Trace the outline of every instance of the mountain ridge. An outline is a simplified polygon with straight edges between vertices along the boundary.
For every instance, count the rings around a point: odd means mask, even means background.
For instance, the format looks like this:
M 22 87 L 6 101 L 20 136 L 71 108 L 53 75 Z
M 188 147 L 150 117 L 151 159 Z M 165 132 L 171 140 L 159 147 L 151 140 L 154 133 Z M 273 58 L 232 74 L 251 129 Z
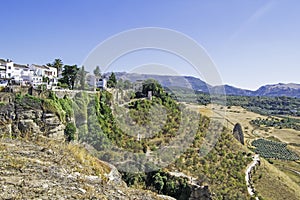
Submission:
M 245 96 L 263 96 L 274 97 L 283 96 L 300 98 L 300 84 L 296 83 L 284 83 L 270 84 L 264 85 L 260 87 L 256 90 L 252 90 L 244 89 L 236 87 L 226 84 L 225 85 L 213 86 L 198 78 L 191 76 L 184 76 L 166 75 L 144 74 L 133 73 L 121 72 L 115 72 L 117 79 L 129 80 L 133 82 L 140 80 L 153 79 L 157 80 L 163 87 L 171 88 L 172 87 L 178 87 L 190 89 L 206 93 L 211 93 L 218 94 L 223 93 L 223 87 L 226 95 Z

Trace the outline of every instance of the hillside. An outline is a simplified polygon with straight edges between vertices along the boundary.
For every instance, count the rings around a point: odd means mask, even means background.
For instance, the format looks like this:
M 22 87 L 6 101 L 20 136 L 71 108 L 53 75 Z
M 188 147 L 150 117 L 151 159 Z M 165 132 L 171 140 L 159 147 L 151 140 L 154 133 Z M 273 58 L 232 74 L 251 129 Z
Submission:
M 120 175 L 115 174 L 115 179 L 110 180 L 108 175 L 113 170 L 109 165 L 92 156 L 81 146 L 77 144 L 64 144 L 44 137 L 40 137 L 35 141 L 29 141 L 22 139 L 0 139 L 0 173 L 1 177 L 0 182 L 0 193 L 1 199 L 94 199 L 120 199 L 124 200 L 131 199 L 143 199 L 154 200 L 163 199 L 155 194 L 148 191 L 136 190 L 128 188 L 124 182 L 120 179 Z
M 254 126 L 253 120 L 264 117 L 237 106 L 228 107 L 229 112 L 225 119 L 225 128 L 219 121 L 224 109 L 224 105 L 217 105 L 212 109 L 210 105 L 204 106 L 176 102 L 171 93 L 167 93 L 157 81 L 148 80 L 142 83 L 141 91 L 135 92 L 114 88 L 107 91 L 93 92 L 76 91 L 73 95 L 58 98 L 54 92 L 45 91 L 38 96 L 11 94 L 2 95 L 0 107 L 0 134 L 3 139 L 1 148 L 4 161 L 3 169 L 14 175 L 18 181 L 22 175 L 26 177 L 30 174 L 19 174 L 20 163 L 27 168 L 33 169 L 34 180 L 45 179 L 48 185 L 46 189 L 41 189 L 42 185 L 37 186 L 37 192 L 50 191 L 58 191 L 57 194 L 67 198 L 72 189 L 77 188 L 74 198 L 87 198 L 101 191 L 101 198 L 112 193 L 112 198 L 129 199 L 138 193 L 148 195 L 147 198 L 166 198 L 155 194 L 166 195 L 180 200 L 189 199 L 250 199 L 245 182 L 245 170 L 252 160 L 253 150 L 252 141 L 260 138 L 280 140 L 284 142 L 290 138 L 281 132 L 270 132 L 271 128 L 259 127 Z M 298 177 L 290 169 L 298 171 L 298 167 L 293 160 L 289 161 L 279 161 L 268 159 L 274 169 L 284 173 L 276 184 L 290 191 L 297 189 Z M 56 166 L 58 171 L 62 171 L 64 179 L 61 184 L 70 184 L 60 191 L 54 186 L 57 177 L 47 179 L 36 172 L 43 168 L 39 165 Z M 274 177 L 268 172 L 269 168 L 258 168 L 258 172 L 263 174 L 265 179 L 257 178 L 264 183 L 259 185 L 255 181 L 254 186 L 259 188 L 260 192 L 254 195 L 266 197 L 263 184 Z M 245 146 L 236 140 L 232 133 L 233 126 L 239 122 L 245 130 Z M 278 109 L 278 100 L 288 101 L 285 97 L 272 101 L 268 98 L 257 98 L 262 105 L 275 105 L 264 109 L 269 110 Z M 231 102 L 245 103 L 254 103 L 245 97 L 232 97 Z M 95 184 L 85 177 L 97 175 L 100 181 Z M 11 188 L 18 188 L 18 195 L 23 195 L 19 185 L 12 185 Z M 71 176 L 81 176 L 72 182 L 69 180 L 67 174 Z M 298 148 L 297 143 L 289 144 L 288 148 Z M 211 112 L 219 114 L 219 118 L 211 118 Z M 289 126 L 293 121 L 277 121 Z M 4 186 L 3 191 L 8 195 L 12 194 Z M 10 182 L 6 177 L 3 184 L 8 186 Z M 290 199 L 298 199 L 294 196 L 289 192 Z M 292 106 L 296 106 L 298 102 L 294 99 Z M 86 189 L 84 182 L 91 186 Z M 19 151 L 24 145 L 24 153 Z M 148 98 L 149 90 L 153 95 Z M 84 179 L 83 184 L 76 182 Z M 89 153 L 82 146 L 89 148 Z M 28 187 L 34 183 L 28 182 Z M 280 167 L 284 163 L 287 167 Z M 294 140 L 291 135 L 290 142 Z M 289 182 L 293 183 L 289 188 Z M 8 143 L 14 144 L 9 147 Z M 135 198 L 141 199 L 140 195 Z M 114 176 L 109 175 L 113 172 Z
M 1 155 L 3 155 L 3 169 L 12 174 L 18 181 L 22 177 L 30 176 L 34 180 L 45 180 L 47 188 L 42 190 L 43 185 L 38 185 L 36 192 L 44 192 L 55 191 L 54 199 L 60 195 L 68 197 L 78 182 L 71 182 L 67 177 L 61 184 L 69 184 L 71 187 L 62 185 L 62 190 L 58 191 L 56 185 L 57 177 L 47 179 L 40 171 L 50 166 L 57 166 L 57 170 L 62 171 L 60 175 L 64 177 L 78 172 L 84 176 L 97 175 L 97 169 L 84 173 L 86 168 L 82 165 L 86 164 L 88 168 L 98 162 L 91 158 L 93 162 L 87 162 L 78 149 L 74 149 L 71 144 L 64 144 L 63 140 L 71 141 L 73 140 L 89 144 L 94 147 L 92 153 L 102 160 L 113 164 L 121 171 L 125 172 L 129 170 L 130 174 L 123 174 L 123 178 L 126 183 L 136 189 L 143 189 L 138 193 L 144 195 L 148 194 L 147 190 L 181 199 L 187 199 L 193 196 L 197 198 L 201 196 L 211 200 L 211 192 L 217 200 L 220 196 L 248 198 L 245 182 L 243 177 L 244 171 L 249 161 L 244 150 L 236 148 L 237 141 L 218 124 L 210 123 L 209 118 L 200 115 L 175 102 L 160 86 L 150 83 L 144 87 L 154 87 L 152 100 L 148 100 L 143 97 L 133 99 L 126 104 L 114 108 L 114 94 L 106 91 L 93 94 L 82 92 L 77 93 L 73 98 L 59 98 L 52 92 L 41 93 L 41 98 L 29 95 L 7 95 L 2 101 L 0 108 L 0 115 L 1 119 L 0 134 L 2 138 L 10 138 L 3 142 Z M 180 170 L 194 176 L 199 187 L 194 188 L 186 179 L 168 174 Z M 75 192 L 74 198 L 86 197 L 101 189 L 100 185 L 94 187 L 99 189 L 90 189 L 91 193 L 81 191 L 87 191 L 82 183 L 82 187 L 76 186 L 80 192 Z M 139 140 L 135 139 L 137 131 L 144 132 L 141 128 L 145 127 L 152 120 L 150 137 Z M 200 158 L 198 153 L 205 155 L 214 142 L 213 131 L 221 132 L 220 141 L 214 150 L 206 157 Z M 123 114 L 127 112 L 131 119 L 130 123 L 139 125 L 129 129 L 122 126 L 122 120 L 129 120 L 113 113 L 119 110 Z M 10 185 L 5 179 L 3 183 L 5 194 L 12 196 L 9 187 L 18 189 L 17 195 L 24 195 L 19 185 Z M 203 161 L 207 163 L 203 169 L 196 174 L 190 164 L 196 161 L 200 171 Z M 57 139 L 58 143 L 54 144 L 45 142 L 39 142 L 40 136 L 49 138 Z M 124 200 L 136 191 L 131 189 L 127 192 L 126 186 L 122 185 L 120 190 L 125 194 Z M 151 118 L 152 115 L 157 116 L 163 111 L 167 116 L 166 121 L 162 121 L 159 117 Z M 131 177 L 136 177 L 134 170 L 145 170 L 145 174 L 136 179 Z M 32 182 L 29 182 L 25 191 L 30 195 L 38 195 L 34 192 L 30 193 Z M 18 170 L 22 165 L 24 169 L 32 170 L 30 175 Z M 221 165 L 214 165 L 215 158 L 223 160 Z M 98 172 L 102 181 L 106 179 L 105 172 Z M 230 162 L 236 165 L 235 169 L 226 169 Z M 162 163 L 160 168 L 152 167 L 158 162 Z M 152 109 L 153 106 L 158 108 L 162 106 L 166 110 Z M 216 171 L 220 171 L 220 176 L 212 176 Z M 15 115 L 7 115 L 9 110 Z M 10 140 L 17 137 L 22 140 Z M 224 181 L 220 186 L 221 176 Z M 238 176 L 238 179 L 233 179 L 232 176 Z M 139 165 L 132 163 L 134 159 Z M 172 162 L 178 163 L 171 167 Z M 231 158 L 223 157 L 228 154 Z M 88 179 L 86 184 L 91 184 Z M 102 187 L 107 187 L 104 182 Z M 107 169 L 103 164 L 103 170 Z M 146 89 L 144 94 L 149 93 Z M 14 144 L 9 147 L 8 143 Z M 60 133 L 54 134 L 56 130 Z M 37 167 L 32 163 L 37 163 Z M 157 180 L 148 182 L 147 180 Z M 80 177 L 78 181 L 82 181 Z
M 251 153 L 232 137 L 230 131 L 225 129 L 217 122 L 210 121 L 210 119 L 179 104 L 166 94 L 160 86 L 155 83 L 147 82 L 143 87 L 143 96 L 149 92 L 146 88 L 154 88 L 152 100 L 143 97 L 137 98 L 117 106 L 113 100 L 114 93 L 103 92 L 98 96 L 99 100 L 87 96 L 75 97 L 74 102 L 84 102 L 82 108 L 87 107 L 88 115 L 83 114 L 89 125 L 86 129 L 84 123 L 79 128 L 80 132 L 79 136 L 80 140 L 88 142 L 96 148 L 98 157 L 116 165 L 123 173 L 123 178 L 127 184 L 135 188 L 140 188 L 150 190 L 180 199 L 187 199 L 193 192 L 193 187 L 183 178 L 176 178 L 168 174 L 172 172 L 182 172 L 195 178 L 194 182 L 201 186 L 207 186 L 213 195 L 209 198 L 216 199 L 249 199 L 244 177 L 244 171 L 251 160 Z M 95 125 L 91 125 L 95 117 L 99 119 L 103 132 L 95 132 Z M 167 118 L 160 118 L 162 111 L 156 108 L 164 107 Z M 91 105 L 96 105 L 100 109 L 98 114 Z M 109 139 L 113 147 L 107 145 Z M 161 162 L 161 167 L 153 167 Z
M 252 112 L 239 106 L 232 106 L 227 109 L 226 115 L 224 115 L 224 108 L 220 105 L 215 105 L 212 111 L 212 105 L 203 106 L 205 105 L 186 104 L 191 108 L 195 110 L 198 110 L 202 113 L 208 116 L 213 116 L 213 112 L 220 116 L 222 115 L 227 121 L 226 126 L 231 129 L 233 128 L 234 124 L 238 122 L 242 125 L 245 138 L 246 146 L 251 149 L 253 148 L 252 141 L 262 138 L 272 141 L 280 142 L 287 144 L 287 148 L 300 155 L 300 147 L 299 132 L 293 129 L 287 128 L 272 127 L 258 126 L 251 123 L 252 120 L 263 119 L 271 121 L 272 118 Z M 268 159 L 261 158 L 261 166 L 257 167 L 253 176 L 254 186 L 259 195 L 265 199 L 299 199 L 299 195 L 300 187 L 299 189 L 300 178 L 299 174 L 300 168 L 299 161 L 293 161 L 268 158 Z M 282 120 L 283 118 L 276 117 L 276 119 Z M 278 151 L 276 156 L 281 155 Z M 267 153 L 271 153 L 269 148 Z M 285 153 L 284 156 L 288 156 Z M 263 148 L 266 149 L 267 146 Z
M 300 84 L 296 84 L 292 83 L 288 84 L 279 83 L 279 84 L 268 85 L 260 87 L 259 89 L 255 91 L 254 95 L 257 96 L 283 96 L 296 97 L 300 98 Z
M 160 75 L 142 74 L 132 73 L 120 72 L 116 72 L 115 74 L 118 79 L 128 80 L 132 82 L 135 82 L 141 80 L 153 79 L 158 81 L 163 87 L 169 87 L 167 88 L 178 87 L 192 89 L 192 90 L 199 91 L 208 92 L 208 89 L 212 87 L 203 81 L 197 78 L 189 76 L 176 76 Z

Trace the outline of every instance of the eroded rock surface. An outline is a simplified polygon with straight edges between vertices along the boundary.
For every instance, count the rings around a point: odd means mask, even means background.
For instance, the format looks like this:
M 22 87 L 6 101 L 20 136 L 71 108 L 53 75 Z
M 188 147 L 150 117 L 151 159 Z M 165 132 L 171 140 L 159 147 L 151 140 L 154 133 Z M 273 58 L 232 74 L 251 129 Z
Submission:
M 65 122 L 64 124 L 55 113 L 47 112 L 43 110 L 41 102 L 35 100 L 27 97 L 25 97 L 21 100 L 16 100 L 12 97 L 8 101 L 4 102 L 4 105 L 0 105 L 0 137 L 12 137 L 33 138 L 38 135 L 42 135 L 53 138 L 58 139 L 64 139 Z
M 86 158 L 78 147 L 74 144 L 76 148 L 70 144 L 64 144 L 53 140 L 45 139 L 38 139 L 34 142 L 20 140 L 2 139 L 0 142 L 0 199 L 122 199 L 144 199 L 142 200 L 163 199 L 155 194 L 147 191 L 130 189 L 124 184 L 116 185 L 108 180 L 107 176 L 110 172 L 111 168 L 100 161 L 97 168 L 91 163 L 86 163 L 91 157 Z

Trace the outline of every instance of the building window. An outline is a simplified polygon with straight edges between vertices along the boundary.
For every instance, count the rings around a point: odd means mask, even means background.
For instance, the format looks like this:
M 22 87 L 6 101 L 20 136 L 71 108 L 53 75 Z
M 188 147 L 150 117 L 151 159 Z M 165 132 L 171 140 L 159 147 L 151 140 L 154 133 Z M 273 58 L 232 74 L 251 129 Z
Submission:
M 11 66 L 9 66 L 8 69 L 11 69 Z

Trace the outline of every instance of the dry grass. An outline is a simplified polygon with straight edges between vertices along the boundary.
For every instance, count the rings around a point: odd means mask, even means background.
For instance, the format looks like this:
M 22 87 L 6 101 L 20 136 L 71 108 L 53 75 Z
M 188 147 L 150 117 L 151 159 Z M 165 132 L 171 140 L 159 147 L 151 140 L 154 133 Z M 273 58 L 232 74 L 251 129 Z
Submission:
M 298 200 L 300 199 L 300 186 L 296 183 L 283 172 L 267 162 L 266 160 L 262 159 L 261 165 L 258 170 L 253 177 L 255 189 L 256 189 L 258 193 L 264 197 L 264 199 L 271 200 L 279 199 Z
M 300 144 L 300 131 L 298 131 L 291 129 L 273 129 L 271 133 L 274 136 L 278 138 L 283 142 L 288 143 L 293 143 Z
M 202 114 L 212 117 L 214 115 L 218 115 L 226 119 L 228 123 L 226 125 L 228 129 L 232 130 L 235 123 L 240 123 L 244 129 L 245 141 L 248 147 L 250 147 L 253 140 L 260 138 L 271 138 L 279 140 L 286 143 L 293 143 L 297 145 L 288 145 L 288 148 L 296 152 L 300 155 L 300 132 L 292 129 L 279 129 L 262 127 L 262 128 L 253 127 L 250 123 L 251 120 L 258 118 L 266 118 L 268 117 L 248 111 L 242 107 L 234 106 L 227 108 L 216 105 L 207 105 L 209 106 L 188 104 L 186 105 L 193 110 L 198 110 Z M 255 175 L 256 182 L 255 186 L 260 194 L 267 199 L 292 199 L 300 199 L 299 175 L 289 169 L 300 171 L 300 164 L 292 161 L 286 161 L 274 160 L 274 165 L 269 164 L 267 161 L 263 160 Z M 226 109 L 226 114 L 224 114 L 224 109 Z M 257 178 L 261 176 L 261 179 Z
M 233 129 L 235 123 L 240 123 L 244 130 L 245 139 L 252 141 L 253 139 L 270 137 L 272 136 L 277 138 L 281 141 L 287 143 L 293 143 L 300 144 L 300 132 L 292 129 L 285 129 L 265 128 L 261 128 L 253 127 L 250 123 L 250 121 L 259 118 L 263 119 L 268 117 L 252 112 L 248 111 L 242 107 L 236 106 L 232 106 L 224 111 L 225 107 L 218 105 L 209 105 L 205 106 L 203 105 L 189 104 L 185 105 L 194 110 L 198 110 L 200 113 L 209 117 L 217 116 L 225 118 L 227 122 L 225 125 L 229 130 Z M 299 151 L 300 153 L 300 148 Z
M 262 115 L 251 112 L 241 107 L 237 106 L 232 106 L 229 108 L 223 107 L 225 106 L 215 105 L 211 105 L 203 106 L 205 105 L 186 104 L 186 107 L 187 106 L 193 110 L 199 111 L 200 113 L 209 117 L 219 117 L 221 121 L 223 117 L 226 121 L 225 126 L 229 129 L 233 129 L 233 128 L 236 123 L 240 123 L 242 126 L 244 130 L 245 138 L 252 139 L 256 138 L 257 137 L 259 133 L 254 132 L 256 129 L 249 123 L 250 121 L 259 117 L 262 118 L 267 118 L 266 116 L 262 116 Z
M 83 172 L 90 174 L 94 171 L 95 173 L 94 175 L 100 176 L 102 179 L 106 179 L 104 175 L 109 173 L 110 171 L 110 167 L 95 157 L 88 153 L 86 149 L 77 144 L 71 144 L 71 143 L 66 146 L 66 151 L 67 149 L 68 153 L 72 155 L 77 162 L 84 166 L 80 171 Z
M 295 162 L 291 161 L 276 160 L 272 160 L 272 161 L 274 164 L 273 165 L 286 174 L 297 184 L 300 185 L 300 174 L 299 174 L 294 171 L 300 172 L 300 163 Z
M 61 155 L 59 160 L 56 161 L 59 162 L 63 162 L 74 161 L 79 164 L 83 166 L 81 167 L 76 167 L 76 171 L 83 173 L 87 175 L 96 175 L 100 177 L 104 180 L 108 179 L 104 176 L 110 172 L 110 167 L 106 164 L 97 158 L 92 155 L 83 147 L 80 144 L 70 143 L 67 144 L 62 141 L 53 140 L 46 137 L 40 136 L 36 141 L 36 143 L 47 148 L 48 149 L 52 149 L 57 152 L 60 152 Z

